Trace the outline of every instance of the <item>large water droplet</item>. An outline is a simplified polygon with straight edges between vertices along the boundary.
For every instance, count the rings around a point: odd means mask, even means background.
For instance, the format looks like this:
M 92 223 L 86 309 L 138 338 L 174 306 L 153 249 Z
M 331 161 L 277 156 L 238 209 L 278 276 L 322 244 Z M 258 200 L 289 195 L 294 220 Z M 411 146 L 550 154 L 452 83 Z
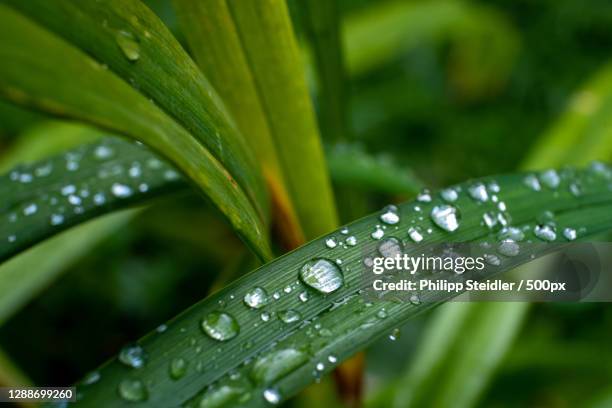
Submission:
M 396 206 L 391 205 L 386 207 L 385 208 L 383 214 L 380 215 L 380 220 L 386 224 L 390 225 L 394 225 L 398 223 L 399 223 L 400 219 L 398 212 L 398 210 Z
M 397 255 L 401 255 L 403 249 L 400 241 L 393 237 L 384 240 L 378 247 L 378 251 L 383 257 L 390 258 L 394 257 Z
M 125 379 L 119 384 L 118 389 L 119 395 L 124 399 L 131 402 L 135 402 L 144 401 L 148 399 L 148 392 L 145 385 L 141 380 L 137 379 Z
M 147 357 L 145 352 L 143 348 L 138 345 L 128 345 L 121 349 L 118 357 L 121 362 L 126 365 L 135 368 L 140 368 L 144 366 L 146 362 Z
M 207 315 L 201 322 L 201 329 L 211 338 L 218 341 L 226 341 L 231 339 L 238 335 L 240 328 L 238 323 L 233 316 L 227 313 L 215 311 Z
M 576 239 L 577 237 L 577 231 L 573 228 L 568 227 L 564 229 L 563 234 L 564 236 L 568 241 L 572 241 Z
M 540 179 L 542 183 L 551 189 L 556 189 L 559 185 L 561 180 L 559 175 L 554 169 L 550 169 L 545 171 L 540 174 Z
M 447 202 L 453 202 L 457 200 L 458 198 L 458 192 L 453 188 L 449 188 L 445 189 L 440 192 L 440 196 Z
M 175 358 L 170 362 L 169 369 L 169 374 L 172 379 L 177 380 L 181 378 L 186 374 L 187 370 L 187 362 L 185 359 L 178 357 L 180 358 Z
M 127 31 L 119 30 L 116 34 L 115 38 L 118 45 L 121 50 L 126 58 L 131 61 L 137 61 L 140 57 L 140 47 L 133 34 Z
M 409 237 L 416 243 L 418 243 L 422 241 L 423 240 L 423 236 L 419 227 L 413 227 L 409 228 L 408 233 Z
M 277 405 L 281 400 L 281 395 L 279 391 L 277 389 L 273 388 L 268 388 L 263 391 L 263 398 L 269 403 L 273 405 Z
M 316 258 L 303 265 L 300 271 L 300 278 L 302 282 L 321 293 L 327 294 L 335 291 L 341 287 L 343 283 L 343 277 L 340 269 L 335 263 L 323 258 Z
M 280 320 L 287 324 L 296 322 L 300 321 L 301 317 L 301 316 L 297 311 L 291 309 L 287 310 L 278 312 L 278 316 Z
M 459 223 L 460 219 L 458 210 L 454 207 L 449 205 L 438 205 L 433 208 L 431 212 L 431 217 L 435 224 L 441 228 L 447 231 L 451 232 L 457 230 L 459 227 Z
M 479 202 L 486 202 L 488 199 L 488 193 L 484 184 L 480 183 L 476 183 L 468 188 L 468 192 L 471 197 L 475 200 Z
M 351 247 L 356 245 L 357 243 L 357 238 L 354 236 L 350 236 L 346 238 L 345 243 L 346 245 L 351 246 Z
M 376 240 L 380 240 L 384 235 L 384 231 L 380 226 L 376 226 L 374 231 L 371 233 L 371 237 Z
M 309 360 L 307 354 L 299 350 L 292 348 L 287 348 L 271 352 L 260 357 L 255 361 L 250 374 L 253 380 L 259 384 L 267 384 L 272 383 L 306 363 Z
M 536 236 L 537 237 L 542 240 L 547 241 L 554 241 L 556 238 L 556 232 L 554 227 L 550 225 L 546 224 L 544 225 L 537 225 L 535 226 L 533 231 Z
M 253 289 L 246 293 L 243 300 L 246 305 L 254 309 L 258 309 L 264 306 L 268 303 L 268 295 L 264 288 L 258 287 L 253 288 Z
M 336 237 L 330 237 L 325 240 L 325 244 L 327 248 L 331 249 L 335 248 L 338 244 L 336 239 L 334 238 Z

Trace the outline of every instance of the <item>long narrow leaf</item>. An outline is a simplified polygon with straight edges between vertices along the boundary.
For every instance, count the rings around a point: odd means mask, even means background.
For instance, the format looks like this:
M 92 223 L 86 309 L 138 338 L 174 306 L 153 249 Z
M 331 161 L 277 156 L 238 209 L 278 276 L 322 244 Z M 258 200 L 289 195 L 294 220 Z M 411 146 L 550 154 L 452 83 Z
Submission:
M 142 141 L 164 155 L 190 178 L 215 204 L 230 221 L 237 231 L 262 258 L 270 258 L 270 252 L 265 228 L 257 211 L 232 176 L 211 153 L 185 130 L 152 103 L 107 69 L 78 50 L 41 28 L 6 6 L 0 6 L 0 57 L 9 63 L 0 65 L 0 92 L 13 101 L 35 107 L 61 115 L 86 120 Z M 72 86 L 66 87 L 69 82 Z
M 228 0 L 228 4 L 270 125 L 273 137 L 297 212 L 307 238 L 313 238 L 330 231 L 337 226 L 337 218 L 331 185 L 326 170 L 325 161 L 312 104 L 308 92 L 302 63 L 286 5 L 284 0 L 270 0 L 252 1 Z
M 374 242 L 371 233 L 380 222 L 377 213 L 347 226 L 348 232 L 358 243 L 354 246 L 338 245 L 331 250 L 324 244 L 325 238 L 315 241 L 266 265 L 191 308 L 169 323 L 166 331 L 147 336 L 138 343 L 145 355 L 141 368 L 134 368 L 115 359 L 101 368 L 99 382 L 81 386 L 82 399 L 77 406 L 128 405 L 128 400 L 139 400 L 143 406 L 163 406 L 209 404 L 213 406 L 264 406 L 266 401 L 284 400 L 377 338 L 384 335 L 417 313 L 430 308 L 432 304 L 393 303 L 387 302 L 370 305 L 358 294 L 362 288 L 361 265 L 364 246 Z M 555 213 L 558 225 L 586 228 L 580 238 L 612 228 L 612 193 L 609 184 L 612 173 L 599 165 L 591 169 L 563 176 L 559 188 L 534 191 L 523 183 L 524 174 L 491 177 L 479 180 L 487 185 L 494 180 L 500 187 L 498 198 L 506 203 L 507 212 L 516 227 L 533 226 L 542 210 L 546 209 Z M 385 235 L 403 238 L 408 226 L 415 225 L 433 231 L 425 236 L 425 242 L 468 241 L 492 238 L 492 232 L 480 222 L 484 213 L 497 204 L 477 202 L 463 193 L 453 204 L 462 214 L 459 229 L 450 233 L 438 228 L 430 218 L 419 219 L 418 206 L 425 215 L 442 202 L 437 196 L 430 202 L 407 203 L 399 207 L 399 229 L 387 228 Z M 326 296 L 308 288 L 297 278 L 302 265 L 319 257 L 341 260 L 343 286 Z M 259 286 L 270 294 L 268 303 L 259 309 L 250 309 L 243 304 L 244 294 Z M 514 258 L 504 258 L 502 269 L 510 268 L 541 254 L 526 249 Z M 583 193 L 576 198 L 567 187 L 571 182 L 581 182 Z M 176 375 L 170 369 L 184 363 L 188 365 Z M 298 319 L 287 319 L 286 310 L 297 313 Z M 202 333 L 202 322 L 212 337 Z M 334 234 L 337 240 L 345 235 L 339 232 Z M 526 239 L 538 239 L 531 232 Z M 464 192 L 471 183 L 460 186 Z M 227 324 L 218 327 L 218 319 Z M 557 240 L 564 240 L 561 233 Z
M 254 158 L 247 149 L 245 141 L 232 122 L 213 88 L 160 20 L 139 0 L 72 1 L 68 0 L 48 1 L 44 0 L 22 1 L 2 0 L 84 51 L 116 73 L 174 118 L 205 146 L 236 180 L 250 198 L 262 217 L 267 217 L 265 190 Z M 61 54 L 50 60 L 61 65 Z M 37 55 L 38 58 L 49 58 L 49 55 Z M 36 48 L 25 50 L 34 53 Z
M 273 214 L 282 239 L 291 247 L 295 247 L 303 243 L 304 239 L 302 229 L 296 214 L 293 202 L 287 189 L 286 182 L 263 105 L 248 62 L 227 4 L 225 0 L 209 0 L 205 1 L 175 0 L 174 4 L 184 32 L 195 60 L 216 88 L 230 110 L 243 134 L 248 136 L 247 140 L 260 163 L 270 191 L 273 208 Z

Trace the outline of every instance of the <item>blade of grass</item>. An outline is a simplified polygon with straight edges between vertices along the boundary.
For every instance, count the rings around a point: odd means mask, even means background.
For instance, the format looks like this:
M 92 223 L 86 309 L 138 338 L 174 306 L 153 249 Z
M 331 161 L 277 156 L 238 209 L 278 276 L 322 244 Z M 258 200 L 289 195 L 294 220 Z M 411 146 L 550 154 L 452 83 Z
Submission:
M 309 42 L 315 57 L 315 67 L 317 74 L 319 96 L 321 132 L 325 140 L 330 141 L 345 140 L 349 138 L 347 103 L 348 93 L 340 34 L 341 30 L 341 21 L 337 0 L 305 0 L 298 3 L 301 8 L 302 25 L 309 38 Z
M 229 9 L 225 0 L 210 0 L 197 2 L 186 0 L 173 0 L 181 26 L 196 62 L 215 87 L 231 112 L 243 134 L 249 136 L 247 140 L 261 165 L 270 192 L 276 227 L 279 231 L 280 238 L 291 250 L 304 242 L 303 232 L 295 211 L 294 205 L 287 189 L 286 182 L 264 110 L 246 57 Z
M 34 107 L 60 115 L 86 120 L 142 141 L 164 155 L 191 179 L 215 204 L 227 218 L 249 246 L 263 259 L 269 259 L 271 255 L 266 235 L 266 230 L 257 211 L 232 176 L 210 152 L 184 129 L 143 96 L 98 63 L 4 5 L 0 5 L 0 54 L 7 63 L 0 65 L 0 92 L 6 97 L 18 103 Z
M 48 1 L 44 0 L 22 1 L 2 0 L 88 54 L 127 81 L 142 94 L 151 100 L 186 129 L 223 165 L 247 194 L 263 220 L 267 217 L 267 200 L 258 165 L 214 89 L 165 26 L 142 2 L 135 0 L 113 0 L 76 2 L 69 0 Z M 49 57 L 39 54 L 39 58 Z
M 15 365 L 4 351 L 0 349 L 0 386 L 7 387 L 23 387 L 32 386 L 32 383 L 20 369 Z M 25 408 L 32 408 L 36 406 L 33 402 L 20 402 L 15 405 Z
M 202 400 L 219 402 L 218 406 L 266 406 L 263 391 L 270 398 L 277 395 L 280 400 L 286 399 L 376 339 L 383 336 L 415 314 L 434 306 L 430 303 L 419 304 L 382 302 L 369 305 L 359 294 L 363 284 L 360 268 L 365 247 L 377 243 L 369 236 L 379 221 L 379 214 L 375 214 L 348 225 L 349 232 L 356 237 L 358 245 L 328 249 L 322 237 L 260 268 L 192 307 L 170 322 L 165 333 L 152 333 L 138 342 L 148 356 L 145 367 L 133 369 L 114 359 L 100 368 L 100 380 L 94 384 L 80 386 L 81 399 L 76 406 L 121 406 L 130 404 L 116 393 L 119 386 L 124 396 L 127 388 L 136 384 L 144 406 L 198 405 Z M 543 208 L 555 212 L 559 226 L 571 225 L 587 228 L 584 237 L 612 228 L 612 192 L 608 186 L 612 175 L 608 168 L 606 176 L 595 170 L 578 171 L 575 177 L 564 177 L 559 189 L 534 192 L 523 184 L 524 174 L 490 177 L 480 180 L 486 185 L 495 180 L 501 188 L 498 198 L 506 203 L 508 214 L 517 227 L 528 226 L 532 228 Z M 400 228 L 405 228 L 414 222 L 425 230 L 434 229 L 425 242 L 469 241 L 490 239 L 495 235 L 481 223 L 483 213 L 494 207 L 495 203 L 481 204 L 463 193 L 455 203 L 462 213 L 461 228 L 451 233 L 437 229 L 430 219 L 419 220 L 414 207 L 419 206 L 425 214 L 443 201 L 435 195 L 431 203 L 413 202 L 399 206 Z M 342 260 L 344 286 L 327 296 L 311 292 L 309 301 L 301 302 L 298 294 L 310 291 L 296 279 L 303 264 L 317 257 Z M 235 337 L 222 342 L 203 335 L 201 327 L 202 319 L 216 311 L 233 316 L 239 327 Z M 243 295 L 257 286 L 280 296 L 259 310 L 248 309 L 242 302 Z M 541 254 L 526 250 L 514 258 L 504 258 L 502 270 L 508 270 Z M 181 358 L 188 363 L 188 369 L 178 380 L 168 375 L 170 362 Z M 300 314 L 300 321 L 285 323 L 273 316 L 288 308 Z M 566 187 L 573 181 L 579 181 L 583 186 L 583 194 L 576 198 Z M 387 229 L 388 233 L 401 237 L 406 231 Z M 263 313 L 270 313 L 272 319 L 266 322 L 259 317 Z M 530 232 L 526 239 L 538 239 Z M 464 192 L 471 183 L 461 186 Z M 323 370 L 316 368 L 323 363 Z
M 288 186 L 306 237 L 310 239 L 332 230 L 338 225 L 333 195 L 311 101 L 308 93 L 303 66 L 285 2 L 281 0 L 243 1 L 228 0 L 228 5 L 255 82 L 262 105 L 266 114 Z

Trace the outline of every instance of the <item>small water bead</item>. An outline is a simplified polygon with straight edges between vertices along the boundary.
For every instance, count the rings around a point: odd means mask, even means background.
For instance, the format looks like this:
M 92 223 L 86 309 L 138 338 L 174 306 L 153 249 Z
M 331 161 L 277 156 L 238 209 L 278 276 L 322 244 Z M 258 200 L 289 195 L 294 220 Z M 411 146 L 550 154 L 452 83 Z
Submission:
M 180 358 L 175 358 L 170 362 L 169 367 L 169 374 L 172 379 L 177 380 L 181 378 L 186 374 L 188 365 L 186 359 Z
M 542 240 L 551 242 L 555 240 L 556 238 L 556 232 L 554 227 L 550 225 L 546 224 L 542 225 L 537 225 L 535 226 L 533 231 L 536 237 L 537 237 Z
M 100 160 L 106 160 L 112 158 L 114 155 L 114 151 L 111 147 L 104 145 L 98 145 L 94 150 L 94 157 Z
M 291 293 L 293 289 L 292 288 L 290 285 L 287 285 L 283 290 L 283 292 L 287 294 Z M 335 262 L 338 263 L 338 260 Z
M 239 334 L 240 326 L 234 317 L 227 313 L 216 311 L 207 315 L 201 322 L 201 327 L 205 334 L 211 338 L 218 341 L 227 341 L 235 337 Z
M 263 391 L 263 398 L 269 403 L 273 405 L 276 405 L 280 403 L 281 399 L 282 398 L 280 393 L 277 389 L 273 388 L 268 388 Z
M 73 205 L 77 206 L 81 204 L 82 203 L 82 199 L 79 197 L 75 195 L 72 195 L 68 196 L 68 202 Z
M 54 226 L 56 226 L 62 224 L 64 221 L 64 216 L 60 214 L 52 214 L 50 220 L 50 224 Z
M 118 357 L 120 362 L 130 367 L 135 368 L 141 368 L 146 364 L 147 356 L 143 348 L 138 345 L 128 345 L 121 349 Z
M 497 225 L 498 221 L 496 214 L 492 212 L 485 212 L 483 215 L 483 221 L 486 227 L 490 229 L 492 229 Z
M 376 240 L 380 240 L 384 235 L 384 231 L 380 226 L 376 226 L 375 230 L 371 233 L 371 237 Z
M 507 206 L 506 206 L 505 202 L 501 201 L 498 204 L 498 209 L 503 212 L 505 212 L 507 210 Z
M 270 313 L 266 312 L 262 312 L 260 315 L 261 320 L 265 322 L 267 322 L 269 321 L 271 317 Z
M 121 381 L 118 387 L 119 394 L 124 400 L 132 402 L 139 402 L 144 401 L 148 399 L 148 393 L 147 389 L 145 385 L 141 380 L 137 379 L 126 379 Z
M 487 187 L 492 193 L 496 194 L 500 192 L 501 190 L 500 186 L 499 185 L 496 181 L 493 181 L 489 182 Z
M 518 244 L 512 240 L 504 240 L 498 244 L 498 248 L 497 249 L 499 253 L 506 256 L 511 257 L 518 255 L 520 251 L 520 248 Z
M 168 327 L 166 324 L 163 324 L 159 325 L 156 329 L 156 330 L 158 333 L 162 333 L 166 331 Z
M 95 383 L 99 381 L 101 377 L 100 373 L 97 371 L 92 371 L 85 375 L 85 376 L 81 382 L 85 385 L 90 385 Z
M 179 179 L 180 176 L 178 172 L 175 171 L 170 169 L 171 170 L 166 170 L 163 175 L 165 180 L 168 181 L 173 181 Z
M 582 195 L 582 189 L 579 183 L 573 182 L 575 183 L 571 183 L 568 188 L 569 188 L 570 193 L 575 197 L 578 197 Z
M 497 236 L 500 241 L 506 240 L 510 240 L 519 242 L 523 240 L 525 238 L 525 234 L 519 228 L 515 227 L 506 227 L 508 228 L 503 228 L 498 234 Z
M 328 294 L 333 292 L 340 288 L 343 284 L 343 277 L 340 268 L 335 264 L 324 258 L 315 258 L 302 266 L 299 276 L 303 283 L 323 294 Z
M 421 303 L 420 300 L 419 296 L 416 294 L 412 294 L 409 300 L 411 304 L 415 305 L 419 305 Z
M 309 300 L 309 296 L 307 292 L 303 291 L 305 292 L 301 292 L 298 296 L 299 300 L 304 303 L 308 301 Z
M 102 193 L 96 193 L 93 198 L 94 204 L 98 205 L 99 206 L 105 204 L 106 200 L 106 198 L 104 194 Z
M 350 236 L 346 238 L 345 243 L 348 246 L 354 247 L 357 243 L 357 238 L 354 236 Z
M 408 235 L 415 243 L 419 243 L 423 240 L 423 236 L 419 227 L 410 227 L 408 231 Z
M 22 183 L 26 184 L 32 182 L 33 178 L 31 174 L 27 173 L 23 173 L 19 175 L 19 181 Z
M 45 177 L 50 175 L 53 169 L 53 164 L 49 163 L 35 169 L 34 174 L 38 177 Z
M 401 333 L 400 329 L 396 328 L 389 334 L 389 340 L 394 341 L 395 341 L 400 338 L 401 334 Z
M 384 240 L 378 247 L 378 251 L 383 257 L 390 258 L 394 257 L 397 255 L 401 255 L 403 249 L 400 241 L 397 238 L 391 237 Z
M 280 294 L 279 292 L 274 292 L 272 296 L 274 300 L 279 300 L 281 295 Z
M 141 164 L 135 163 L 129 168 L 128 172 L 129 176 L 133 178 L 137 178 L 141 176 L 142 172 L 140 165 Z
M 530 175 L 525 176 L 523 180 L 524 185 L 525 185 L 529 188 L 534 191 L 541 191 L 541 187 L 540 182 L 536 176 L 532 174 L 528 174 Z
M 246 293 L 243 299 L 244 303 L 249 307 L 254 309 L 258 309 L 264 306 L 268 303 L 268 295 L 265 289 L 259 287 L 255 287 Z
M 334 237 L 330 237 L 325 240 L 325 244 L 327 248 L 331 249 L 335 248 L 338 244 L 335 238 Z
M 32 203 L 23 208 L 23 213 L 24 215 L 29 216 L 34 214 L 37 212 L 38 208 L 37 204 L 33 203 Z
M 133 62 L 137 61 L 140 57 L 140 47 L 133 34 L 127 31 L 123 30 L 118 30 L 115 37 L 116 42 L 124 55 L 128 60 Z
M 488 201 L 489 197 L 488 198 L 488 193 L 484 184 L 480 183 L 476 183 L 468 188 L 468 192 L 471 197 L 475 200 L 479 202 L 484 202 Z
M 458 210 L 454 207 L 449 205 L 438 205 L 433 208 L 431 212 L 431 217 L 434 223 L 439 227 L 449 232 L 453 232 L 459 228 L 459 223 L 460 219 Z
M 16 240 L 16 236 L 14 235 L 9 235 L 7 238 L 8 242 L 11 243 L 15 242 Z
M 386 207 L 385 206 L 384 213 L 379 217 L 382 222 L 389 225 L 394 225 L 400 222 L 400 218 L 398 214 L 398 210 L 396 206 L 391 205 Z
M 559 175 L 556 170 L 552 169 L 544 171 L 540 175 L 540 181 L 546 186 L 551 189 L 556 189 L 559 185 L 561 180 Z
M 318 335 L 321 337 L 331 337 L 332 335 L 332 331 L 326 328 L 322 328 L 318 331 Z
M 324 371 L 325 367 L 326 366 L 322 363 L 320 362 L 316 364 L 315 369 L 320 372 Z
M 278 312 L 278 315 L 281 321 L 288 324 L 293 323 L 300 321 L 301 317 L 301 316 L 297 311 L 291 309 L 287 310 Z
M 612 177 L 612 172 L 605 163 L 598 161 L 592 161 L 588 168 L 590 172 L 597 175 L 605 178 L 609 178 Z
M 424 188 L 417 196 L 417 201 L 422 202 L 431 202 L 432 200 L 431 194 L 430 194 L 429 190 L 425 189 Z
M 129 197 L 132 193 L 132 189 L 128 186 L 124 184 L 116 183 L 114 183 L 111 188 L 111 191 L 113 195 L 119 198 L 125 198 Z
M 576 239 L 577 237 L 577 231 L 573 228 L 568 227 L 563 230 L 563 235 L 568 241 L 572 241 Z
M 386 319 L 388 316 L 386 309 L 382 308 L 377 312 L 376 316 L 381 319 Z
M 336 356 L 332 355 L 329 355 L 328 357 L 328 361 L 332 364 L 334 364 L 338 361 Z
M 445 189 L 440 192 L 440 197 L 447 202 L 453 202 L 457 200 L 458 198 L 458 192 L 453 188 L 449 188 Z
M 484 257 L 485 262 L 490 265 L 493 266 L 497 266 L 501 265 L 501 261 L 500 258 L 493 254 L 485 254 Z

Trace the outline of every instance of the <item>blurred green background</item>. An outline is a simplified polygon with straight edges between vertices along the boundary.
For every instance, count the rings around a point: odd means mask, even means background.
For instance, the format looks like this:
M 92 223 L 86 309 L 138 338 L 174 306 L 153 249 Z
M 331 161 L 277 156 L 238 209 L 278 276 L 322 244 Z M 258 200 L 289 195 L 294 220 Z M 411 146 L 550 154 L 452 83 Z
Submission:
M 561 119 L 569 112 L 594 116 L 579 132 L 606 132 L 612 112 L 612 67 L 609 63 L 612 46 L 612 2 L 605 0 L 497 0 L 464 2 L 449 0 L 413 1 L 341 0 L 350 94 L 351 143 L 375 156 L 412 170 L 425 184 L 435 188 L 474 177 L 517 170 L 528 156 L 532 163 L 547 152 L 538 150 L 537 142 L 551 133 L 568 130 L 576 123 Z M 93 251 L 75 257 L 57 280 L 0 327 L 0 346 L 37 385 L 64 385 L 72 383 L 118 351 L 123 344 L 136 339 L 201 298 L 223 282 L 256 266 L 239 240 L 207 204 L 194 195 L 184 194 L 158 201 L 132 218 L 131 222 L 102 238 Z M 534 406 L 542 407 L 612 406 L 612 356 L 612 308 L 605 304 L 541 304 L 534 307 L 478 405 L 487 407 Z M 367 391 L 372 394 L 403 371 L 415 352 L 428 314 L 403 327 L 400 339 L 376 344 L 368 352 L 366 378 Z M 7 161 L 21 145 L 53 144 L 35 127 L 46 126 L 47 118 L 0 103 L 0 161 Z M 386 204 L 411 197 L 368 193 L 366 204 L 356 215 L 364 215 Z M 150 5 L 181 39 L 169 1 L 151 0 Z M 306 48 L 306 40 L 300 29 L 298 0 L 290 3 L 298 34 Z M 292 403 L 299 407 L 314 398 L 307 392 Z M 578 154 L 582 136 L 576 136 Z

